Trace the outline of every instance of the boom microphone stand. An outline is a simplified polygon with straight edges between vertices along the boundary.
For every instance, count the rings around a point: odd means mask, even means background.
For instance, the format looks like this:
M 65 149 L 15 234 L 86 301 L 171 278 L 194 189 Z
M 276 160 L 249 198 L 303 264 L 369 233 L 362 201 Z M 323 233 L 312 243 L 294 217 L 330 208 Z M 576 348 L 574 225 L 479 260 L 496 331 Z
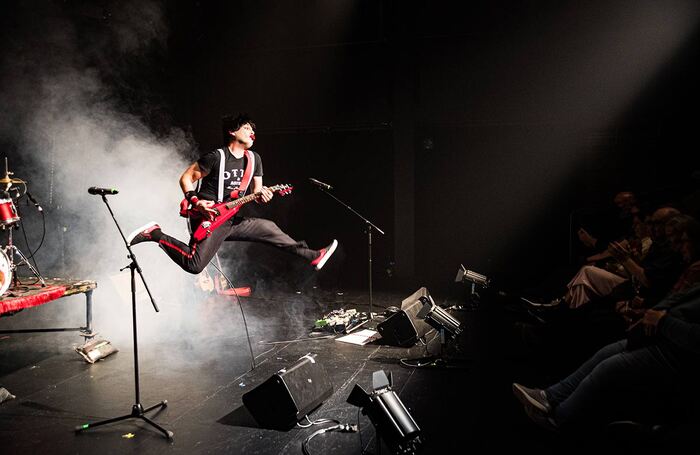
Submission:
M 77 433 L 99 426 L 131 418 L 140 418 L 150 425 L 154 427 L 159 431 L 168 439 L 173 439 L 173 432 L 163 428 L 144 415 L 146 413 L 157 408 L 163 408 L 167 407 L 167 399 L 145 409 L 140 402 L 138 354 L 136 302 L 136 289 L 135 272 L 138 271 L 155 311 L 159 313 L 159 309 L 156 304 L 145 280 L 141 269 L 133 252 L 124 235 L 106 198 L 106 194 L 116 194 L 117 190 L 109 190 L 95 189 L 99 192 L 93 192 L 94 188 L 90 189 L 91 194 L 100 194 L 110 213 L 129 253 L 127 257 L 131 259 L 131 263 L 119 270 L 122 271 L 129 267 L 131 274 L 132 316 L 134 352 L 135 394 L 135 404 L 132 405 L 131 413 L 126 415 L 92 423 L 88 423 L 75 427 L 76 434 Z
M 386 235 L 382 230 L 351 207 L 328 191 L 332 190 L 332 186 L 311 178 L 309 180 L 323 192 L 331 197 L 362 220 L 365 225 L 368 238 L 368 268 L 369 290 L 369 319 L 373 320 L 372 307 L 373 302 L 372 285 L 372 231 L 373 229 L 383 235 Z

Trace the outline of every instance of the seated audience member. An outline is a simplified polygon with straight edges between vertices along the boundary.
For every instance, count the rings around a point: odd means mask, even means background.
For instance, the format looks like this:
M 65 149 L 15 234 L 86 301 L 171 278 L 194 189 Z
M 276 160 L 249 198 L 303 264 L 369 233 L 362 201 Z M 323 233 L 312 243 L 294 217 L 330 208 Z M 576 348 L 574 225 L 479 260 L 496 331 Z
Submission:
M 629 249 L 630 255 L 635 262 L 640 263 L 645 259 L 653 243 L 650 217 L 644 220 L 640 219 L 635 220 L 633 228 L 634 232 L 634 236 L 628 239 L 623 239 L 619 242 L 622 247 Z M 632 278 L 627 269 L 613 256 L 610 247 L 606 251 L 607 256 L 594 260 L 599 263 L 600 267 L 614 274 L 627 278 Z
M 635 402 L 642 404 L 641 408 L 663 412 L 654 414 L 658 420 L 665 410 L 669 415 L 679 411 L 694 412 L 699 395 L 696 384 L 700 377 L 700 283 L 670 294 L 654 307 L 646 310 L 641 318 L 629 331 L 627 338 L 605 346 L 565 379 L 545 389 L 532 389 L 514 382 L 512 391 L 524 406 L 528 417 L 539 425 L 550 430 L 572 430 L 603 426 L 614 420 L 638 419 L 639 415 L 628 405 Z M 696 222 L 684 237 L 684 255 L 697 257 L 697 247 L 700 230 Z M 696 260 L 685 271 L 696 270 Z
M 629 273 L 627 278 L 597 267 L 584 266 L 570 282 L 566 293 L 558 305 L 548 306 L 546 313 L 536 313 L 540 323 L 515 322 L 515 330 L 520 339 L 528 348 L 558 356 L 565 356 L 553 368 L 558 375 L 577 365 L 601 347 L 624 336 L 626 328 L 631 324 L 632 308 L 639 302 L 646 301 L 652 304 L 661 300 L 669 291 L 682 272 L 683 262 L 679 252 L 673 251 L 665 237 L 664 223 L 673 215 L 677 214 L 677 210 L 665 207 L 657 210 L 651 216 L 654 240 L 645 258 L 639 264 L 632 258 L 630 250 L 615 246 L 615 255 Z M 621 300 L 629 302 L 626 309 L 623 304 L 615 304 Z
M 582 267 L 567 285 L 567 290 L 561 300 L 569 309 L 575 309 L 583 306 L 594 300 L 609 296 L 624 284 L 628 285 L 627 292 L 636 291 L 644 295 L 659 296 L 665 295 L 680 274 L 682 267 L 680 255 L 672 250 L 665 236 L 665 223 L 671 218 L 679 214 L 675 208 L 663 207 L 656 210 L 650 218 L 653 241 L 642 261 L 637 262 L 629 245 L 622 242 L 611 242 L 609 249 L 611 254 L 625 270 L 627 276 L 622 276 L 599 267 L 586 265 Z
M 608 259 L 611 257 L 607 249 L 610 242 L 615 241 L 619 241 L 633 237 L 634 233 L 634 225 L 638 222 L 642 220 L 642 211 L 635 195 L 629 191 L 624 191 L 616 194 L 612 201 L 619 211 L 615 219 L 608 223 L 596 237 L 587 231 L 584 227 L 580 227 L 577 231 L 577 236 L 581 244 L 588 250 L 586 262 L 593 263 L 599 261 Z
M 670 294 L 679 292 L 700 283 L 700 222 L 687 215 L 678 215 L 670 220 L 666 226 L 667 236 L 673 249 L 681 254 L 686 268 L 671 289 Z M 637 296 L 633 299 L 616 303 L 616 311 L 624 317 L 628 324 L 632 324 L 641 318 L 646 308 L 653 306 L 657 302 Z

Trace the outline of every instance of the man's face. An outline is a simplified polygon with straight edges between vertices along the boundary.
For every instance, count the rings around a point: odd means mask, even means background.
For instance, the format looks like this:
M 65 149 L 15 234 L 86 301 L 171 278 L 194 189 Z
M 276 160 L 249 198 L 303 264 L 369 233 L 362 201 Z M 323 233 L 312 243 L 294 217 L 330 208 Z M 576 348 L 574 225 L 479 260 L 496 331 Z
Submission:
M 626 214 L 634 213 L 632 212 L 635 207 L 635 202 L 634 197 L 626 193 L 621 193 L 616 196 L 614 200 L 615 205 L 620 209 L 621 213 Z
M 245 144 L 246 148 L 252 147 L 255 137 L 254 131 L 252 127 L 249 123 L 245 123 L 247 124 L 242 125 L 239 129 L 231 133 L 234 138 L 239 141 Z
M 670 243 L 671 248 L 677 251 L 682 252 L 683 244 L 683 233 L 679 231 L 677 227 L 671 224 L 666 223 L 665 228 L 665 236 Z
M 663 240 L 666 236 L 665 218 L 654 213 L 650 218 L 649 222 L 653 239 L 658 240 Z

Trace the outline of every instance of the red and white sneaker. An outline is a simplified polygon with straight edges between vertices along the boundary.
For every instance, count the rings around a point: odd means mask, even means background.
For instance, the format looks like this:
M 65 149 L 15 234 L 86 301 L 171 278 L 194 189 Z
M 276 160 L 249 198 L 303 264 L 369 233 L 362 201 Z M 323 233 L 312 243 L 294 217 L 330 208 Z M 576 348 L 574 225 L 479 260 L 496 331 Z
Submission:
M 315 267 L 316 270 L 321 270 L 336 250 L 338 245 L 338 241 L 334 239 L 331 244 L 326 247 L 321 249 L 318 257 L 311 262 L 311 265 Z
M 155 241 L 152 235 L 154 231 L 161 230 L 161 227 L 155 222 L 150 222 L 145 225 L 138 228 L 131 232 L 127 238 L 127 243 L 131 246 L 147 241 Z

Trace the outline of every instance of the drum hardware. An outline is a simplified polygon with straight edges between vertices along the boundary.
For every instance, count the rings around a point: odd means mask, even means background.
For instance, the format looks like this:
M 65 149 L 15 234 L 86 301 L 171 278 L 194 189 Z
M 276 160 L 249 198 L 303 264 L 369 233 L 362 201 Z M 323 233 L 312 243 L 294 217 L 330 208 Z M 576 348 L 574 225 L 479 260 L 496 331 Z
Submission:
M 10 177 L 14 173 L 9 171 L 7 159 L 5 156 L 5 177 L 0 179 L 0 185 L 6 185 L 5 189 L 0 189 L 0 229 L 8 231 L 8 240 L 7 245 L 0 250 L 0 296 L 4 294 L 12 283 L 18 286 L 19 280 L 16 271 L 19 266 L 26 265 L 40 282 L 42 286 L 46 286 L 45 280 L 18 247 L 13 244 L 13 230 L 17 228 L 20 218 L 13 200 L 9 192 L 15 184 L 20 184 L 24 186 L 24 190 L 21 194 L 17 188 L 17 197 L 22 197 L 27 191 L 26 181 L 19 179 Z M 15 256 L 19 257 L 19 261 L 15 263 Z
M 17 268 L 22 265 L 26 265 L 34 275 L 41 283 L 42 287 L 47 286 L 44 279 L 17 246 L 13 245 L 13 230 L 11 227 L 8 231 L 8 244 L 1 250 L 4 254 L 9 262 L 9 270 L 12 280 L 15 285 L 19 285 L 19 279 L 16 273 Z M 15 255 L 20 258 L 20 262 L 14 263 Z M 2 259 L 0 256 L 0 271 L 2 268 Z M 8 283 L 11 280 L 7 279 Z M 1 286 L 0 290 L 4 289 Z
M 0 200 L 0 229 L 10 228 L 16 224 L 20 219 L 16 208 L 12 199 L 3 197 Z
M 0 250 L 0 296 L 5 294 L 5 292 L 9 289 L 12 279 L 12 274 L 11 263 L 4 250 Z
M 11 177 L 14 173 L 9 170 L 7 157 L 5 157 L 5 174 L 3 178 L 0 178 L 0 228 L 11 226 L 18 222 L 20 218 L 15 207 L 13 199 L 18 199 L 27 193 L 27 182 L 21 179 Z M 10 194 L 14 193 L 14 197 Z
M 26 184 L 26 182 L 20 179 L 10 178 L 9 178 L 6 173 L 6 177 L 0 178 L 0 184 Z
M 26 193 L 26 182 L 23 180 L 15 178 L 11 178 L 10 176 L 15 174 L 9 170 L 7 157 L 5 157 L 5 176 L 2 178 L 0 178 L 0 185 L 6 185 L 5 191 L 9 191 L 14 185 L 19 184 L 23 184 Z

